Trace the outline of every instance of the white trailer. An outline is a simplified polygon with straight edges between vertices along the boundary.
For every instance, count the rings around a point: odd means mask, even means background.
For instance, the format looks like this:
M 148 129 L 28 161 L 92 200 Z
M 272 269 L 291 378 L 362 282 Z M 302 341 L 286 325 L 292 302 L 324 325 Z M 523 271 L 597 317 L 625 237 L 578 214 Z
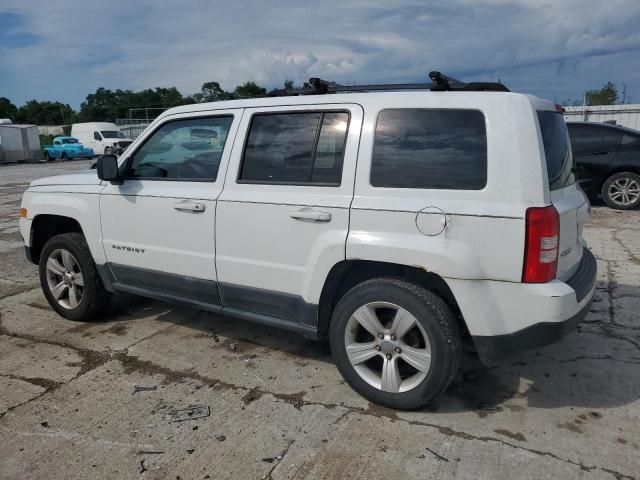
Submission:
M 24 161 L 38 161 L 41 157 L 39 134 L 37 126 L 33 125 L 9 124 L 0 124 L 0 163 L 10 163 Z

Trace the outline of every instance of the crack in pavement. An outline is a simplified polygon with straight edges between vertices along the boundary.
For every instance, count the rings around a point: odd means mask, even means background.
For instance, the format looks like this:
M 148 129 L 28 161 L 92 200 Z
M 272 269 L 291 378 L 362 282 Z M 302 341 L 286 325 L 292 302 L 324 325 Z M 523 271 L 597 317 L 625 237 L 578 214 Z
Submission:
M 31 384 L 37 386 L 44 388 L 46 392 L 47 391 L 59 387 L 63 383 L 52 380 L 40 377 L 26 377 L 18 375 L 10 374 L 0 374 L 0 377 L 23 381 Z
M 485 442 L 493 442 L 540 456 L 548 457 L 577 467 L 584 471 L 590 472 L 596 470 L 611 474 L 618 480 L 638 480 L 637 478 L 606 467 L 601 467 L 563 458 L 551 452 L 535 449 L 512 443 L 496 437 L 475 435 L 446 426 L 415 420 L 409 420 L 398 416 L 397 412 L 370 404 L 369 408 L 354 407 L 345 405 L 304 400 L 301 394 L 279 393 L 260 388 L 237 385 L 188 370 L 174 370 L 147 360 L 141 360 L 136 356 L 130 355 L 126 349 L 115 351 L 99 352 L 49 340 L 40 340 L 31 335 L 17 335 L 10 332 L 0 325 L 0 334 L 42 343 L 73 349 L 84 359 L 89 359 L 88 364 L 84 362 L 78 374 L 68 381 L 53 388 L 22 404 L 14 406 L 9 409 L 0 416 L 0 420 L 10 411 L 33 401 L 54 390 L 75 380 L 86 373 L 112 360 L 120 361 L 125 373 L 131 373 L 137 371 L 152 375 L 156 374 L 164 376 L 163 384 L 180 383 L 186 378 L 191 379 L 212 387 L 250 392 L 253 390 L 261 395 L 269 395 L 300 410 L 304 406 L 320 406 L 328 409 L 343 408 L 347 410 L 346 414 L 355 414 L 387 419 L 413 425 L 431 428 L 446 436 L 451 436 L 467 440 L 473 440 Z
M 636 256 L 634 252 L 630 250 L 622 240 L 618 238 L 619 229 L 613 229 L 611 236 L 613 240 L 617 242 L 627 255 L 631 261 L 637 265 L 640 265 L 640 257 Z
M 618 480 L 638 480 L 633 476 L 605 467 L 601 467 L 563 458 L 551 452 L 535 449 L 512 443 L 496 437 L 475 435 L 446 426 L 402 418 L 394 411 L 371 405 L 367 409 L 336 404 L 303 400 L 304 392 L 294 393 L 279 393 L 256 387 L 252 388 L 227 382 L 188 370 L 174 370 L 130 354 L 129 349 L 150 338 L 176 326 L 172 324 L 145 337 L 120 350 L 97 351 L 50 340 L 41 339 L 29 334 L 20 335 L 10 332 L 0 324 L 0 334 L 37 343 L 42 343 L 72 349 L 82 358 L 81 367 L 77 374 L 67 382 L 56 382 L 52 380 L 37 378 L 32 379 L 9 375 L 4 376 L 26 381 L 45 388 L 42 393 L 20 404 L 10 407 L 0 415 L 0 420 L 10 411 L 32 402 L 112 360 L 118 360 L 123 368 L 125 375 L 136 371 L 151 375 L 162 375 L 164 384 L 181 383 L 187 378 L 209 386 L 236 391 L 241 390 L 253 395 L 256 399 L 264 395 L 269 395 L 277 400 L 288 404 L 299 410 L 304 406 L 320 406 L 327 409 L 342 408 L 346 410 L 341 419 L 351 414 L 371 416 L 434 429 L 443 435 L 455 437 L 470 441 L 493 442 L 519 450 L 546 457 L 572 465 L 588 472 L 596 470 L 610 474 Z M 601 289 L 609 299 L 608 323 L 600 320 L 588 321 L 582 325 L 593 325 L 601 329 L 602 333 L 585 331 L 584 333 L 599 334 L 630 343 L 640 350 L 640 343 L 617 334 L 613 329 L 626 330 L 635 330 L 635 328 L 617 324 L 615 320 L 614 293 L 616 285 L 613 269 L 609 260 L 602 260 L 607 266 L 607 285 Z M 564 363 L 585 359 L 610 360 L 623 361 L 615 359 L 609 355 L 589 357 L 585 355 L 576 358 L 556 361 Z M 273 473 L 282 459 L 262 478 L 271 479 Z M 290 442 L 280 455 L 283 459 L 295 441 Z M 434 455 L 441 457 L 436 453 L 428 449 Z M 634 359 L 630 363 L 636 363 Z
M 268 472 L 268 473 L 261 477 L 262 480 L 273 480 L 272 474 L 277 467 L 283 463 L 286 455 L 289 451 L 291 447 L 295 442 L 295 440 L 290 440 L 287 445 L 285 449 L 281 451 L 281 452 L 276 458 L 276 462 Z

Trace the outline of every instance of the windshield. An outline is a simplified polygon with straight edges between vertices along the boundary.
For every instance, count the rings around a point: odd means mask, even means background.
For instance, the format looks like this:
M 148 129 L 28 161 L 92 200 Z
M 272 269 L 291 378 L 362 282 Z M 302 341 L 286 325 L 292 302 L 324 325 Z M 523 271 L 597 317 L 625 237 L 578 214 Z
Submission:
M 123 134 L 119 130 L 117 131 L 101 131 L 103 138 L 125 138 Z
M 63 139 L 62 142 L 64 144 L 74 144 L 78 143 L 78 140 L 74 138 L 66 138 L 68 139 Z
M 549 185 L 550 190 L 558 190 L 576 182 L 572 171 L 574 165 L 570 142 L 565 122 L 561 113 L 549 111 L 538 111 L 538 118 L 544 146 Z

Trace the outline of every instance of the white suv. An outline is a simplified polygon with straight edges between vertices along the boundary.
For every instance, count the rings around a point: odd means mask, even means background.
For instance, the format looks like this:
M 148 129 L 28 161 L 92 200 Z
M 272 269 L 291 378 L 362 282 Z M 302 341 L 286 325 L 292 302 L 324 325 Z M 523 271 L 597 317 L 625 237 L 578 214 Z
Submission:
M 501 84 L 461 84 L 434 73 L 432 84 L 346 87 L 314 79 L 310 89 L 274 93 L 273 97 L 183 106 L 166 111 L 118 158 L 101 156 L 96 169 L 33 181 L 23 197 L 20 226 L 28 257 L 39 265 L 42 288 L 51 306 L 66 319 L 91 320 L 106 306 L 112 292 L 126 292 L 180 303 L 330 341 L 336 364 L 347 382 L 368 400 L 394 408 L 409 409 L 423 406 L 446 389 L 459 367 L 462 339 L 469 339 L 484 362 L 494 364 L 510 353 L 559 340 L 586 315 L 595 290 L 596 262 L 582 239 L 582 227 L 591 207 L 574 182 L 572 155 L 564 120 L 553 103 L 507 90 Z

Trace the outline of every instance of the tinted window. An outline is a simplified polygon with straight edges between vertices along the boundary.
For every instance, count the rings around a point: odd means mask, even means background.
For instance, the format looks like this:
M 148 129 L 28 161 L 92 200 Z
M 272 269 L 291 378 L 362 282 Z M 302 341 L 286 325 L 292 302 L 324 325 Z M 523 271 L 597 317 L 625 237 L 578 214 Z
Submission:
M 549 111 L 538 111 L 538 116 L 542 137 L 545 154 L 549 185 L 550 190 L 556 190 L 574 183 L 574 176 L 572 172 L 573 164 L 573 159 L 568 132 L 564 119 L 561 113 Z
M 95 140 L 101 141 L 102 139 L 102 138 L 98 132 L 96 130 L 93 135 Z
M 579 149 L 587 149 L 593 147 L 598 147 L 603 145 L 612 146 L 620 145 L 624 132 L 618 129 L 594 125 L 587 125 L 569 124 L 568 126 L 572 147 Z
M 414 109 L 391 109 L 380 112 L 377 122 L 372 158 L 371 177 L 371 184 L 376 187 L 437 189 L 456 189 L 477 190 L 485 187 L 487 180 L 487 145 L 484 115 L 477 110 Z
M 141 148 L 134 154 L 129 169 L 129 176 L 158 179 L 174 179 L 207 180 L 212 181 L 216 179 L 223 150 L 232 121 L 232 116 L 220 116 L 174 121 L 164 124 L 149 137 Z
M 622 139 L 621 143 L 624 145 L 635 143 L 640 141 L 640 136 L 636 136 L 626 133 L 625 133 Z
M 611 128 L 602 128 L 601 130 L 602 132 L 601 141 L 603 145 L 616 146 L 620 144 L 623 136 L 623 132 L 619 130 Z
M 346 135 L 349 117 L 347 112 L 299 112 L 301 113 L 260 114 L 253 117 L 247 138 L 241 171 L 239 177 L 239 181 L 263 183 L 317 184 L 340 185 Z
M 105 138 L 124 138 L 124 136 L 121 131 L 101 131 L 102 136 Z

